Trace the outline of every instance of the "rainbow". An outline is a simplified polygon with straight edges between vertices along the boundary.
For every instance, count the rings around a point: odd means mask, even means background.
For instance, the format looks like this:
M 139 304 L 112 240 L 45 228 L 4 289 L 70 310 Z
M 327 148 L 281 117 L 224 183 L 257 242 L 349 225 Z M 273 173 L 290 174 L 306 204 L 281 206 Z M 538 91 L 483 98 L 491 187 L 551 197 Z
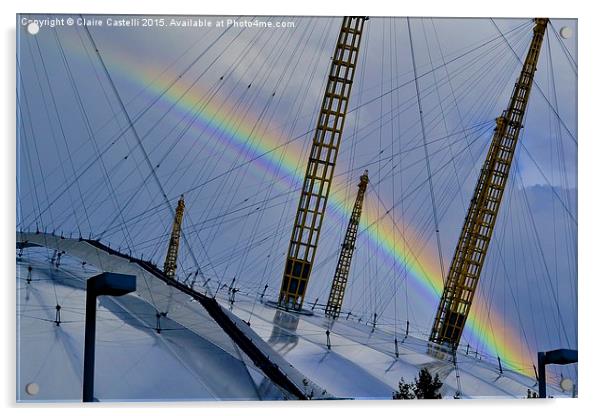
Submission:
M 219 144 L 236 156 L 250 161 L 255 170 L 268 174 L 276 181 L 285 181 L 290 185 L 300 187 L 303 181 L 304 163 L 299 164 L 300 156 L 304 154 L 298 141 L 282 146 L 289 139 L 283 131 L 261 124 L 256 114 L 242 114 L 228 101 L 216 94 L 209 101 L 205 98 L 213 95 L 201 86 L 197 86 L 186 93 L 188 86 L 181 81 L 165 91 L 178 74 L 172 73 L 160 75 L 158 70 L 138 63 L 129 56 L 118 56 L 119 48 L 105 48 L 101 51 L 110 71 L 142 88 L 150 99 L 162 95 L 158 105 L 162 108 L 170 108 L 180 116 L 196 117 L 191 129 L 206 134 L 217 134 L 222 139 Z M 477 297 L 466 325 L 465 338 L 483 346 L 486 354 L 501 357 L 504 367 L 530 376 L 532 360 L 527 346 L 522 341 L 516 329 L 507 324 L 500 314 L 488 308 L 485 303 Z M 378 233 L 374 227 L 362 229 L 363 237 L 377 248 L 388 259 L 407 269 L 421 296 L 434 310 L 438 303 L 443 287 L 436 251 L 427 246 L 420 260 L 406 248 L 409 244 L 401 244 L 395 232 L 395 227 L 391 221 L 390 226 L 380 226 Z M 334 181 L 328 203 L 328 212 L 333 214 L 345 224 L 351 213 L 353 201 L 345 199 L 344 185 Z M 366 209 L 363 224 L 371 224 L 379 219 L 376 212 Z M 78 39 L 71 39 L 70 49 L 83 57 L 85 53 Z M 406 242 L 417 238 L 410 224 L 404 224 Z M 282 150 L 274 151 L 279 146 Z

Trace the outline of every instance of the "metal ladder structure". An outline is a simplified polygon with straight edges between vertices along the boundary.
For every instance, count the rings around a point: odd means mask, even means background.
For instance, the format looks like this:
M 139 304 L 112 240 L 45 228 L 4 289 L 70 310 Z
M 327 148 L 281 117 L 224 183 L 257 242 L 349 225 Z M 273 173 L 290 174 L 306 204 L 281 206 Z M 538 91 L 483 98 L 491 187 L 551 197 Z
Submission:
M 365 17 L 344 17 L 340 30 L 335 50 L 332 57 L 328 79 L 316 127 L 309 159 L 292 231 L 278 302 L 279 306 L 288 309 L 301 310 L 316 253 L 321 228 L 340 144 L 359 52 Z
M 532 85 L 548 19 L 538 18 L 535 22 L 532 40 L 519 77 L 515 84 L 511 98 L 507 108 L 496 120 L 496 128 L 474 192 L 456 248 L 437 311 L 429 340 L 433 343 L 441 346 L 450 351 L 457 349 L 471 307 L 492 235 L 513 159 Z
M 175 278 L 177 266 L 177 261 L 181 229 L 183 217 L 185 207 L 183 195 L 179 199 L 176 210 L 169 244 L 163 270 L 165 275 L 170 278 Z
M 346 288 L 358 231 L 362 210 L 364 198 L 369 181 L 367 169 L 360 178 L 358 186 L 358 191 L 346 232 L 339 257 L 326 307 L 325 314 L 336 320 L 339 316 L 342 306 Z

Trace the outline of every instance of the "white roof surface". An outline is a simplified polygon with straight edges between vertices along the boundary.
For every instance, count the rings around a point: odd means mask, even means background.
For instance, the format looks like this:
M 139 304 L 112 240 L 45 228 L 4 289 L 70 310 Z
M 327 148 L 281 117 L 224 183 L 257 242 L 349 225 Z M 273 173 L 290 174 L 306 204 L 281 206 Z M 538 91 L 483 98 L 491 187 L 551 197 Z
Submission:
M 291 398 L 289 394 L 266 378 L 198 302 L 157 278 L 137 264 L 118 256 L 108 254 L 84 241 L 41 234 L 18 234 L 17 241 L 30 241 L 50 248 L 27 248 L 17 263 L 17 400 L 22 401 L 81 401 L 85 302 L 85 279 L 103 271 L 134 275 L 138 278 L 136 293 L 120 297 L 99 297 L 97 319 L 95 397 L 101 400 L 238 400 Z M 238 318 L 231 316 L 232 321 L 243 330 L 262 351 L 299 387 L 317 391 L 316 395 L 324 399 L 332 396 L 308 380 L 281 358 Z M 58 269 L 49 262 L 55 247 L 66 252 Z M 40 387 L 37 395 L 26 394 L 26 385 L 35 383 Z M 160 318 L 161 333 L 157 331 L 157 312 L 167 312 L 167 316 Z M 61 306 L 61 324 L 55 325 L 57 303 Z M 27 282 L 28 266 L 32 266 L 31 283 Z
M 402 376 L 407 383 L 413 381 L 421 368 L 426 367 L 433 373 L 438 373 L 444 382 L 442 393 L 444 397 L 452 398 L 459 389 L 455 370 L 451 361 L 437 359 L 427 353 L 428 341 L 409 336 L 402 344 L 403 334 L 398 337 L 399 358 L 395 358 L 394 335 L 377 327 L 372 333 L 372 326 L 352 320 L 346 320 L 344 314 L 330 327 L 331 350 L 327 349 L 326 334 L 330 321 L 324 317 L 323 312 L 316 309 L 314 316 L 285 312 L 254 300 L 243 294 L 237 294 L 232 312 L 247 320 L 252 309 L 251 328 L 266 341 L 297 369 L 337 397 L 369 399 L 390 399 Z M 499 398 L 526 397 L 528 388 L 537 392 L 536 379 L 505 369 L 501 375 L 497 365 L 459 352 L 457 356 L 461 398 Z M 548 384 L 548 395 L 556 397 L 568 395 L 554 386 Z M 218 297 L 224 306 L 229 304 L 225 295 Z
M 84 241 L 43 234 L 17 233 L 17 242 L 30 241 L 49 248 L 27 248 L 17 264 L 17 288 L 18 294 L 17 401 L 79 401 L 81 397 L 84 329 L 85 279 L 102 271 L 137 275 L 137 292 L 119 298 L 101 297 L 98 305 L 97 325 L 95 396 L 100 400 L 246 400 L 291 398 L 288 394 L 265 377 L 200 305 L 189 296 L 162 281 L 137 264 L 106 252 Z M 296 385 L 316 398 L 390 399 L 401 378 L 411 382 L 420 369 L 426 367 L 444 379 L 443 395 L 450 399 L 458 392 L 458 378 L 462 398 L 509 397 L 525 397 L 528 389 L 537 390 L 535 379 L 506 370 L 500 375 L 497 365 L 459 353 L 457 375 L 451 362 L 427 355 L 427 342 L 410 336 L 399 344 L 399 359 L 394 354 L 394 335 L 384 330 L 341 317 L 333 324 L 318 311 L 312 316 L 295 314 L 273 308 L 259 301 L 259 294 L 236 293 L 234 305 L 229 304 L 227 289 L 217 293 L 218 302 L 235 323 Z M 67 252 L 57 269 L 49 260 L 55 248 Z M 30 382 L 39 385 L 39 393 L 33 396 L 26 393 L 26 387 Z M 556 397 L 564 395 L 558 388 L 548 385 L 548 394 Z M 54 323 L 57 303 L 61 304 L 61 322 L 59 326 Z M 157 332 L 157 311 L 168 313 L 160 319 L 161 333 Z M 330 328 L 331 350 L 327 348 L 325 331 Z M 31 283 L 27 283 L 27 267 L 33 267 Z M 241 322 L 250 320 L 250 327 Z

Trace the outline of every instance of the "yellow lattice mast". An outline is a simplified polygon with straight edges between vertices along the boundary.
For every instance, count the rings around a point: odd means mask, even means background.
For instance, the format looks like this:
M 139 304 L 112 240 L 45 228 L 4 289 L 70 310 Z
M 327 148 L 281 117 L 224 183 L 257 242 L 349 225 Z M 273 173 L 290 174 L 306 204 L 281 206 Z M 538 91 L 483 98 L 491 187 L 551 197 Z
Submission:
M 303 303 L 317 248 L 320 232 L 337 157 L 357 61 L 365 17 L 344 17 L 339 33 L 335 50 L 332 57 L 328 79 L 317 124 L 292 232 L 278 302 L 280 306 L 297 310 L 301 309 Z
M 543 41 L 548 19 L 538 18 L 535 22 L 533 37 L 519 77 L 515 84 L 511 98 L 507 108 L 496 120 L 496 126 L 490 147 L 479 177 L 457 245 L 437 311 L 430 337 L 430 341 L 445 347 L 453 352 L 457 349 L 471 306 L 492 235 L 514 154 L 533 81 L 537 63 Z
M 364 197 L 369 181 L 367 169 L 360 178 L 358 186 L 358 191 L 346 232 L 339 257 L 325 311 L 325 314 L 335 319 L 338 318 L 341 310 L 347 283 L 357 236 L 358 228 L 360 221 Z
M 177 266 L 177 260 L 182 221 L 185 207 L 183 194 L 179 200 L 177 206 L 169 244 L 164 265 L 164 274 L 168 277 L 175 278 Z

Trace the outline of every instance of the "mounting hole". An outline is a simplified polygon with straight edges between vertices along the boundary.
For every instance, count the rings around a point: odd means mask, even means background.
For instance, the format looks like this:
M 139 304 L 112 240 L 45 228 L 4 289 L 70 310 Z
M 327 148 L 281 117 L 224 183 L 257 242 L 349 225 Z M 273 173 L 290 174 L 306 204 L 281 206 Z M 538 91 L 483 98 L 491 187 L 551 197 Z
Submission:
M 569 27 L 565 26 L 560 29 L 560 34 L 563 39 L 567 39 L 571 37 L 572 37 L 572 29 Z
M 29 383 L 25 386 L 25 390 L 28 395 L 33 396 L 37 395 L 39 392 L 39 385 L 36 383 Z
M 568 392 L 573 390 L 574 383 L 573 382 L 570 378 L 563 378 L 560 383 L 561 390 L 562 389 L 564 392 Z
M 27 26 L 27 30 L 29 34 L 34 35 L 35 35 L 39 32 L 40 28 L 39 24 L 36 22 L 30 22 Z

